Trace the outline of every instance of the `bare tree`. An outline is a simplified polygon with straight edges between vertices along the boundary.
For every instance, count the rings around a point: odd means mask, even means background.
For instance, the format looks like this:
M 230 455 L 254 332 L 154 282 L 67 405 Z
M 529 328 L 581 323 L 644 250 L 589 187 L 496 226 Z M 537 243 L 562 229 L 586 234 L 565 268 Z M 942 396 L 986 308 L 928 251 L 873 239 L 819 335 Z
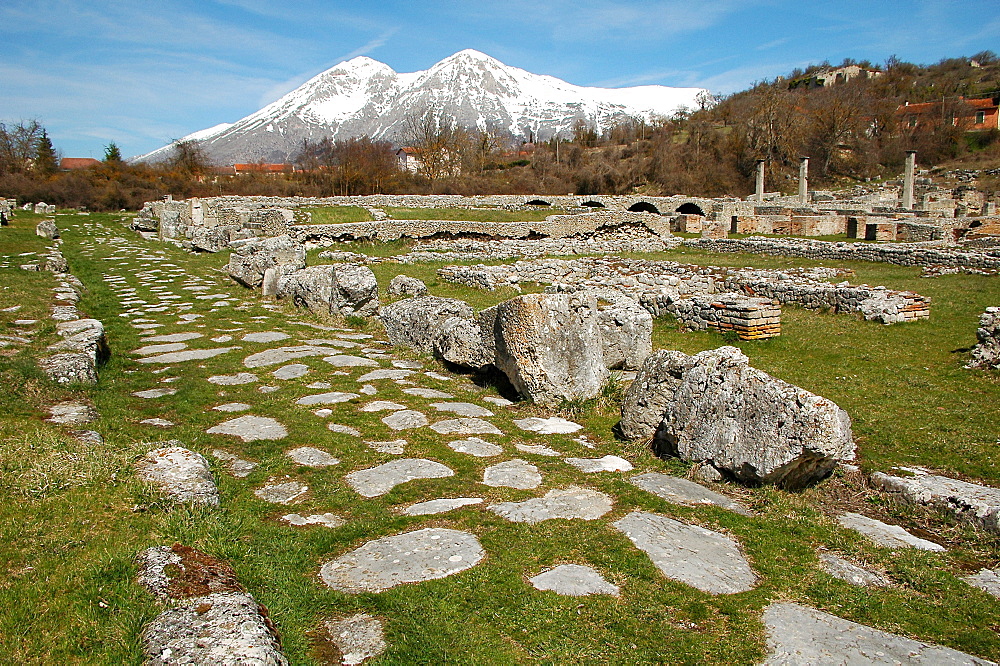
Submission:
M 44 133 L 44 129 L 36 119 L 28 121 L 22 121 L 10 126 L 0 122 L 0 173 L 18 173 L 26 171 L 30 168 L 36 156 L 39 141 Z
M 404 138 L 415 151 L 417 158 L 420 162 L 419 172 L 430 180 L 434 180 L 447 176 L 455 175 L 459 165 L 459 143 L 464 133 L 457 128 L 452 118 L 437 111 L 428 109 L 423 114 L 407 116 L 404 123 Z

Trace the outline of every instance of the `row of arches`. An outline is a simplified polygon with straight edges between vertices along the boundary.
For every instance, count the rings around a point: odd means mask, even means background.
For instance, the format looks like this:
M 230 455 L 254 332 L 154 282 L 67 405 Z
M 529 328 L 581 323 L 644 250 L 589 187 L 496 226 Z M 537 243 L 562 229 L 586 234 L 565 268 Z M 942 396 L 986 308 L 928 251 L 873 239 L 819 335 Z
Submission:
M 639 201 L 630 206 L 627 210 L 630 212 L 643 212 L 656 214 L 660 215 L 664 214 L 654 205 L 645 201 Z M 673 211 L 680 214 L 691 214 L 705 216 L 704 210 L 699 206 L 692 202 L 686 202 Z M 525 203 L 525 205 L 534 206 L 542 206 L 546 207 L 551 206 L 551 203 L 540 199 L 533 199 Z M 581 206 L 591 208 L 605 208 L 604 204 L 595 200 L 589 200 L 582 203 Z

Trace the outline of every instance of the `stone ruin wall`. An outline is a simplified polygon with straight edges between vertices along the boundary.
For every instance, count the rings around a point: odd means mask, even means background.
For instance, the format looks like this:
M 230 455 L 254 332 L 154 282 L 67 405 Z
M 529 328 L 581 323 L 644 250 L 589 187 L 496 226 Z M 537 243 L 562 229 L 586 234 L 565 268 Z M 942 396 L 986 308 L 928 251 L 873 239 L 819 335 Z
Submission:
M 479 289 L 519 288 L 521 281 L 550 285 L 557 291 L 594 290 L 616 290 L 638 301 L 654 316 L 670 314 L 692 329 L 719 328 L 722 322 L 744 327 L 757 318 L 761 334 L 766 326 L 774 326 L 773 333 L 780 332 L 780 311 L 773 312 L 773 303 L 789 303 L 812 309 L 830 309 L 837 312 L 858 312 L 868 319 L 887 324 L 909 322 L 929 317 L 929 299 L 914 293 L 846 283 L 830 284 L 825 278 L 842 277 L 848 273 L 835 269 L 761 270 L 695 266 L 666 261 L 628 260 L 614 257 L 568 260 L 541 259 L 496 266 L 445 266 L 437 272 L 443 279 Z M 759 313 L 742 317 L 735 314 L 742 311 Z M 728 308 L 716 305 L 729 301 Z M 732 321 L 721 320 L 723 315 Z

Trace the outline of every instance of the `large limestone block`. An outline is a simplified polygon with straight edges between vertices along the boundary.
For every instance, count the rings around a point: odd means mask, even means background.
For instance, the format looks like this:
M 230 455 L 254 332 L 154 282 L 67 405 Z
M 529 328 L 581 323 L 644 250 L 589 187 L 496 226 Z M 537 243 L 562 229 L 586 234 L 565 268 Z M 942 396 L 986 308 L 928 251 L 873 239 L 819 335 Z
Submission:
M 496 350 L 495 365 L 504 372 L 520 394 L 542 405 L 556 405 L 565 400 L 595 398 L 609 375 L 603 359 L 602 343 L 596 299 L 592 295 L 570 294 L 528 294 L 497 305 L 493 336 Z
M 345 264 L 314 266 L 281 275 L 277 278 L 276 295 L 278 299 L 292 299 L 295 304 L 317 313 L 368 316 L 375 314 L 378 309 L 378 285 L 373 272 L 366 266 Z
M 459 366 L 481 370 L 493 364 L 494 358 L 483 341 L 484 336 L 479 324 L 472 320 L 459 317 L 450 317 L 441 322 L 434 340 L 434 356 Z
M 305 268 L 305 247 L 285 235 L 271 238 L 255 239 L 230 244 L 234 248 L 227 269 L 229 273 L 236 281 L 250 288 L 258 288 L 262 286 L 265 271 L 278 265 L 290 264 L 298 268 Z
M 654 437 L 657 450 L 691 461 L 709 464 L 745 483 L 768 483 L 795 489 L 828 475 L 839 461 L 853 460 L 855 451 L 849 416 L 833 402 L 750 367 L 746 356 L 735 347 L 722 347 L 689 357 L 678 352 L 657 352 L 646 361 L 622 404 L 621 432 L 631 439 Z
M 36 225 L 36 235 L 44 238 L 51 239 L 59 238 L 60 236 L 59 231 L 53 219 L 44 219 Z
M 652 315 L 631 298 L 621 298 L 611 305 L 601 308 L 598 314 L 598 318 L 602 339 L 602 350 L 605 366 L 610 369 L 638 369 L 652 352 Z
M 389 340 L 392 344 L 411 348 L 427 354 L 435 354 L 435 342 L 439 336 L 441 328 L 449 318 L 472 320 L 474 310 L 462 300 L 429 296 L 421 296 L 403 300 L 381 308 L 379 315 L 385 327 Z

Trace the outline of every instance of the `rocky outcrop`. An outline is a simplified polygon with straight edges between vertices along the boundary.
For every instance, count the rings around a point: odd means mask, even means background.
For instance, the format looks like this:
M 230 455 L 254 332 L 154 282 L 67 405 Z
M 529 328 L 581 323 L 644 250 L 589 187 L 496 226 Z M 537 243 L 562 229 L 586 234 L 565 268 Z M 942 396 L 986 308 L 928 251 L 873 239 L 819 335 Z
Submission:
M 595 398 L 610 375 L 603 362 L 601 334 L 596 299 L 590 294 L 529 294 L 512 299 L 498 305 L 492 335 L 495 348 L 495 365 L 504 372 L 520 394 L 542 405 L 553 406 L 566 400 Z M 483 333 L 489 338 L 491 330 Z
M 1000 369 L 1000 307 L 988 307 L 981 316 L 977 333 L 978 344 L 972 349 L 972 358 L 966 367 L 972 369 Z
M 768 483 L 788 488 L 801 487 L 829 475 L 839 461 L 853 460 L 855 451 L 848 414 L 833 402 L 750 367 L 746 356 L 735 347 L 723 347 L 690 356 L 674 351 L 660 351 L 648 358 L 626 394 L 622 409 L 621 432 L 630 439 L 653 439 L 656 451 L 711 466 L 741 482 Z
M 277 277 L 275 293 L 278 299 L 291 299 L 297 306 L 306 307 L 312 311 L 323 314 L 370 316 L 378 312 L 378 284 L 370 267 L 351 264 L 336 264 L 304 268 Z
M 232 243 L 233 250 L 227 269 L 231 277 L 248 288 L 259 288 L 263 285 L 265 271 L 280 265 L 292 266 L 296 270 L 305 268 L 305 247 L 285 235 L 271 238 L 257 239 Z

